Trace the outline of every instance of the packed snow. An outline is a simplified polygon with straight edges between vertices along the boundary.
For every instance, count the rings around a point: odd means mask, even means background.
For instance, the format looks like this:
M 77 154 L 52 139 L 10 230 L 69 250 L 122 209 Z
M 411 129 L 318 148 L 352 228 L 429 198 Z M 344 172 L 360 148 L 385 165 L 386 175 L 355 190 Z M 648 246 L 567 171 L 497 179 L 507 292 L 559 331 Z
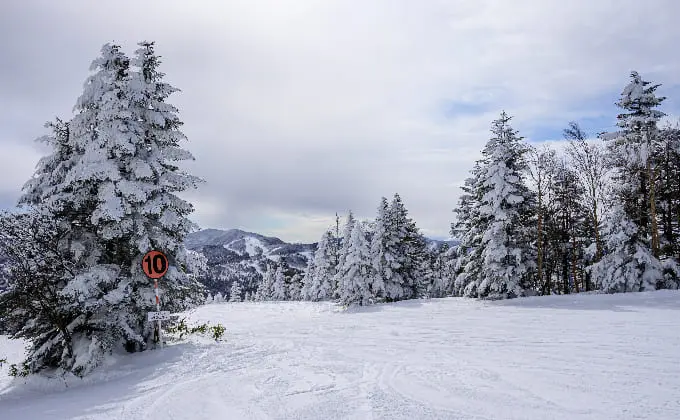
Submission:
M 190 313 L 191 322 L 222 322 L 227 328 L 224 342 L 190 341 L 158 350 L 118 358 L 80 382 L 39 379 L 9 381 L 0 378 L 0 419 L 351 419 L 599 419 L 680 419 L 680 338 L 678 327 L 680 316 L 680 291 L 660 291 L 633 294 L 549 296 L 494 302 L 454 298 L 409 301 L 373 306 L 345 312 L 331 303 L 288 302 L 282 303 L 225 303 L 205 305 Z M 0 352 L 16 362 L 20 357 L 21 344 L 0 337 Z

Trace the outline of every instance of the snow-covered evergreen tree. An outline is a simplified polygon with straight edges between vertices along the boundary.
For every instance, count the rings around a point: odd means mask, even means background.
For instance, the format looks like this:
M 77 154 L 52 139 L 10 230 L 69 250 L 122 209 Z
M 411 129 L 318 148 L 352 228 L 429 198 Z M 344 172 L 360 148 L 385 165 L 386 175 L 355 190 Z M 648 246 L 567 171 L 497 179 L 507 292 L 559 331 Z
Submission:
M 240 285 L 238 281 L 234 281 L 231 286 L 230 293 L 229 302 L 241 302 L 241 289 Z
M 639 240 L 640 236 L 638 232 L 639 227 L 629 219 L 622 205 L 616 205 L 605 217 L 603 232 L 606 242 L 604 258 L 590 267 L 593 280 L 600 289 L 608 293 L 625 292 L 633 292 L 654 290 L 659 279 L 663 277 L 663 267 L 659 260 L 653 256 L 649 247 Z
M 300 292 L 300 296 L 302 300 L 309 301 L 313 300 L 312 294 L 314 290 L 314 277 L 315 267 L 313 254 L 308 260 L 306 268 L 304 272 L 302 280 L 302 284 Z
M 71 258 L 67 238 L 69 228 L 58 223 L 50 215 L 31 210 L 23 213 L 0 213 L 0 254 L 3 258 L 3 267 L 9 277 L 7 288 L 0 291 L 0 332 L 16 339 L 26 339 L 30 344 L 27 349 L 26 360 L 31 372 L 47 367 L 61 367 L 69 370 L 83 354 L 73 347 L 81 331 L 69 329 L 83 315 L 77 309 L 77 302 L 69 295 L 60 293 L 73 277 L 73 262 Z
M 339 294 L 339 299 L 341 304 L 346 305 L 366 305 L 370 303 L 373 297 L 371 292 L 371 288 L 372 281 L 375 276 L 368 243 L 360 223 L 355 223 L 350 235 L 344 237 L 346 242 L 348 242 L 342 265 L 339 270 L 340 275 Z
M 285 301 L 287 296 L 286 295 L 286 279 L 283 270 L 283 266 L 279 265 L 276 270 L 274 274 L 274 280 L 272 286 L 272 292 L 271 296 L 273 301 Z
M 404 298 L 418 298 L 426 295 L 431 281 L 432 275 L 426 242 L 424 237 L 418 229 L 414 220 L 408 216 L 408 212 L 403 203 L 399 194 L 395 194 L 390 210 L 394 221 L 394 225 L 397 229 L 399 241 L 398 244 L 399 253 L 402 257 L 401 266 L 398 270 L 401 274 L 403 280 Z
M 372 246 L 374 260 L 377 272 L 382 274 L 382 284 L 384 288 L 384 298 L 389 301 L 395 301 L 417 297 L 425 293 L 426 286 L 423 284 L 426 245 L 413 220 L 408 217 L 408 213 L 399 195 L 395 194 L 392 202 L 386 209 L 384 215 L 379 214 L 380 225 L 377 229 Z M 384 204 L 380 204 L 382 210 Z
M 387 280 L 392 275 L 389 263 L 391 262 L 392 257 L 387 248 L 388 235 L 387 230 L 387 222 L 389 207 L 386 197 L 382 197 L 378 209 L 378 213 L 374 223 L 373 231 L 370 244 L 370 253 L 373 266 L 373 271 L 375 274 L 373 281 L 371 293 L 373 296 L 385 298 L 385 285 Z
M 319 242 L 314 257 L 314 269 L 308 293 L 312 301 L 317 301 L 328 300 L 333 297 L 334 279 L 336 268 L 333 261 L 333 249 L 332 247 L 333 235 L 331 231 L 326 231 Z
M 210 293 L 208 293 L 206 297 L 205 302 L 207 304 L 213 303 L 214 302 L 214 298 L 212 294 Z
M 336 273 L 333 280 L 334 284 L 334 297 L 339 298 L 339 293 L 340 284 L 342 281 L 342 276 L 340 273 L 340 269 L 344 264 L 344 259 L 349 249 L 350 238 L 356 221 L 353 214 L 351 210 L 348 213 L 346 222 L 343 229 L 343 234 L 341 244 L 338 255 L 338 264 L 336 268 Z
M 150 49 L 135 62 L 141 67 L 140 76 L 130 66 L 130 61 L 118 46 L 106 44 L 102 49 L 102 55 L 92 63 L 94 74 L 87 79 L 83 93 L 76 103 L 76 116 L 68 123 L 53 124 L 52 155 L 42 160 L 33 178 L 26 183 L 20 203 L 48 213 L 70 230 L 67 239 L 78 270 L 62 292 L 74 298 L 74 310 L 87 314 L 76 321 L 73 338 L 76 348 L 88 352 L 68 366 L 61 366 L 84 374 L 95 367 L 109 349 L 122 344 L 130 351 L 145 349 L 152 338 L 153 326 L 146 321 L 146 311 L 155 309 L 152 284 L 141 271 L 141 256 L 152 248 L 161 250 L 169 257 L 171 266 L 161 283 L 163 309 L 178 312 L 202 300 L 198 282 L 187 275 L 188 255 L 182 244 L 184 237 L 195 226 L 186 218 L 193 210 L 191 205 L 175 194 L 195 186 L 200 180 L 180 171 L 175 162 L 191 159 L 191 155 L 180 148 L 179 143 L 184 137 L 179 130 L 180 122 L 175 108 L 165 102 L 174 89 L 161 81 L 163 75 L 157 69 L 159 61 Z
M 662 287 L 664 283 L 663 276 L 658 276 L 657 269 L 661 263 L 658 259 L 660 255 L 660 241 L 658 223 L 656 188 L 656 167 L 659 139 L 658 120 L 666 114 L 656 109 L 665 98 L 656 96 L 655 90 L 661 85 L 653 85 L 643 80 L 637 72 L 631 72 L 631 81 L 624 89 L 617 104 L 624 112 L 619 115 L 617 125 L 622 129 L 619 136 L 609 142 L 610 158 L 614 165 L 615 191 L 616 199 L 626 216 L 616 215 L 619 219 L 633 225 L 626 230 L 632 236 L 624 242 L 635 243 L 638 248 L 635 255 L 645 249 L 654 259 L 644 265 L 650 271 L 639 271 L 641 278 L 634 283 L 648 284 L 650 276 L 657 276 L 655 280 L 656 285 Z M 609 267 L 610 272 L 615 267 Z
M 471 172 L 471 176 L 466 179 L 462 188 L 463 192 L 459 199 L 458 206 L 453 210 L 456 215 L 456 219 L 451 228 L 451 235 L 459 239 L 460 243 L 458 247 L 458 258 L 454 265 L 454 279 L 451 292 L 453 296 L 477 296 L 477 280 L 479 279 L 483 264 L 481 253 L 483 249 L 481 245 L 484 226 L 484 218 L 479 210 L 481 206 L 481 189 L 478 184 L 479 177 L 481 170 L 481 162 L 476 162 Z
M 268 301 L 272 300 L 273 294 L 273 290 L 275 279 L 276 270 L 274 268 L 273 264 L 268 264 L 265 272 L 263 275 L 262 281 L 259 286 L 256 293 L 256 300 L 261 301 Z
M 531 241 L 533 237 L 529 231 L 531 224 L 532 195 L 525 183 L 525 178 L 528 168 L 525 155 L 528 150 L 517 133 L 509 124 L 510 118 L 504 111 L 498 119 L 494 121 L 492 131 L 494 136 L 487 144 L 483 152 L 487 161 L 480 174 L 480 184 L 483 192 L 480 213 L 489 221 L 482 239 L 482 256 L 484 263 L 479 284 L 477 288 L 479 297 L 500 298 L 517 297 L 524 293 L 534 262 Z
M 302 300 L 302 277 L 296 272 L 291 279 L 287 289 L 287 295 L 289 299 L 293 301 L 297 301 Z
M 214 295 L 213 302 L 218 303 L 224 302 L 224 299 L 225 301 L 223 294 L 220 292 L 218 292 Z
M 466 295 L 498 299 L 521 296 L 527 288 L 534 264 L 531 227 L 532 194 L 525 183 L 525 175 L 528 168 L 524 157 L 527 150 L 517 133 L 509 124 L 511 118 L 504 112 L 492 125 L 492 137 L 483 150 L 483 158 L 473 170 L 473 178 L 466 182 L 467 192 L 461 199 L 461 206 L 458 211 L 459 223 L 455 230 L 460 231 L 469 228 L 462 238 L 459 273 L 456 282 L 456 289 L 463 287 Z
M 430 270 L 431 280 L 427 292 L 427 296 L 431 298 L 438 298 L 445 297 L 451 288 L 451 275 L 449 272 L 450 267 L 448 259 L 450 250 L 449 246 L 445 243 L 440 249 L 435 249 L 431 252 L 430 257 L 431 261 L 430 266 Z

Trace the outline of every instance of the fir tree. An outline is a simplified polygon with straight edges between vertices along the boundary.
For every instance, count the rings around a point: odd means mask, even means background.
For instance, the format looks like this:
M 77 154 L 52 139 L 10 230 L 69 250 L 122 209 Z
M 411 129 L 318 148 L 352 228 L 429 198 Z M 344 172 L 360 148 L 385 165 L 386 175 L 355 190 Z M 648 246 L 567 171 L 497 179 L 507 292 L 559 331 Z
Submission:
M 477 281 L 482 270 L 482 240 L 485 217 L 480 213 L 481 201 L 481 189 L 479 185 L 479 178 L 481 171 L 481 162 L 477 162 L 471 172 L 471 176 L 466 179 L 462 188 L 463 192 L 459 199 L 458 206 L 453 210 L 456 215 L 456 219 L 451 228 L 451 235 L 461 241 L 458 247 L 458 258 L 455 263 L 453 276 L 455 276 L 452 287 L 452 296 L 477 296 Z
M 344 264 L 344 260 L 349 249 L 350 243 L 350 237 L 356 223 L 354 216 L 351 210 L 348 213 L 346 222 L 343 231 L 341 246 L 339 250 L 336 273 L 333 280 L 334 282 L 334 297 L 339 297 L 339 292 L 340 284 L 342 280 L 342 276 L 340 272 Z
M 607 214 L 603 228 L 603 232 L 606 239 L 605 253 L 604 257 L 590 268 L 594 280 L 600 290 L 610 293 L 621 292 L 634 292 L 652 290 L 656 289 L 656 284 L 663 274 L 663 266 L 652 254 L 647 244 L 640 242 L 639 226 L 630 220 L 621 205 L 617 205 Z
M 340 279 L 339 295 L 340 303 L 344 305 L 368 305 L 373 297 L 371 291 L 371 285 L 374 275 L 368 243 L 360 223 L 355 223 L 353 228 L 351 234 L 345 237 L 345 241 L 348 243 L 340 271 Z
M 472 263 L 473 267 L 463 267 L 462 271 L 466 276 L 475 275 L 467 278 L 466 294 L 470 295 L 474 290 L 478 297 L 497 299 L 521 296 L 528 287 L 533 263 L 533 251 L 530 246 L 531 240 L 534 236 L 529 230 L 531 220 L 532 196 L 524 181 L 527 168 L 525 157 L 527 151 L 516 131 L 509 126 L 510 117 L 504 112 L 492 125 L 492 136 L 482 152 L 484 157 L 477 170 L 476 177 L 472 183 L 475 197 L 480 200 L 475 207 L 477 230 L 480 234 L 473 239 L 479 243 L 473 250 L 478 252 L 479 262 Z
M 290 280 L 287 291 L 287 295 L 289 299 L 293 301 L 297 301 L 302 300 L 302 278 L 299 273 L 295 273 Z
M 314 289 L 314 274 L 315 270 L 314 257 L 312 256 L 308 258 L 307 265 L 303 275 L 301 288 L 300 293 L 301 299 L 307 301 L 313 300 L 312 293 Z
M 276 272 L 272 264 L 267 264 L 267 267 L 260 284 L 257 290 L 257 296 L 256 300 L 261 301 L 268 301 L 272 300 L 273 292 L 273 288 L 275 280 L 275 276 Z
M 373 234 L 371 239 L 370 250 L 371 259 L 373 266 L 373 271 L 375 275 L 372 286 L 371 295 L 378 297 L 385 297 L 385 285 L 387 281 L 391 276 L 391 271 L 388 265 L 387 242 L 387 222 L 389 206 L 386 198 L 382 196 L 378 209 L 378 213 L 374 225 Z
M 657 169 L 656 164 L 659 147 L 659 134 L 656 122 L 665 114 L 656 109 L 665 98 L 656 96 L 655 90 L 660 86 L 643 80 L 637 72 L 631 72 L 631 81 L 624 89 L 617 104 L 624 112 L 618 116 L 618 126 L 622 128 L 621 135 L 609 143 L 610 157 L 615 167 L 616 195 L 618 203 L 622 206 L 627 222 L 634 224 L 637 228 L 630 228 L 629 233 L 636 235 L 628 239 L 649 250 L 654 259 L 658 259 L 660 255 L 660 241 L 658 223 L 656 188 Z M 640 274 L 646 279 L 638 281 L 646 282 L 650 275 L 656 275 L 656 266 L 661 263 L 657 261 L 649 265 L 651 272 Z M 658 286 L 663 286 L 663 279 L 661 275 L 655 280 Z
M 240 285 L 238 281 L 234 281 L 232 284 L 230 291 L 230 295 L 229 302 L 241 302 L 241 289 Z
M 286 301 L 286 279 L 283 270 L 283 266 L 279 265 L 276 270 L 274 276 L 274 280 L 272 286 L 272 300 L 277 301 Z
M 311 300 L 315 301 L 328 300 L 333 297 L 333 280 L 335 275 L 336 269 L 333 262 L 333 250 L 332 246 L 333 240 L 333 235 L 330 231 L 326 231 L 319 242 L 314 257 L 314 270 L 312 274 L 312 281 L 309 288 L 309 295 Z
M 449 292 L 452 286 L 451 275 L 449 272 L 450 266 L 449 258 L 450 248 L 448 244 L 444 243 L 440 249 L 434 249 L 430 254 L 431 281 L 427 290 L 427 296 L 431 298 L 438 298 L 445 297 Z
M 122 343 L 130 351 L 145 349 L 153 337 L 150 324 L 146 320 L 146 311 L 155 309 L 152 284 L 141 272 L 141 256 L 151 248 L 161 249 L 169 256 L 171 266 L 161 283 L 163 308 L 172 311 L 179 311 L 202 301 L 199 284 L 186 271 L 191 257 L 182 244 L 184 237 L 194 225 L 187 219 L 193 206 L 174 195 L 196 185 L 198 179 L 180 172 L 174 162 L 192 157 L 180 148 L 177 142 L 184 138 L 177 128 L 180 124 L 175 109 L 163 102 L 172 90 L 159 88 L 162 74 L 155 72 L 145 85 L 154 85 L 157 92 L 142 103 L 137 93 L 145 84 L 135 82 L 136 74 L 130 66 L 130 61 L 118 46 L 106 44 L 102 49 L 102 56 L 93 62 L 94 74 L 87 79 L 84 90 L 75 107 L 76 115 L 68 124 L 59 121 L 51 126 L 55 134 L 48 142 L 54 147 L 52 155 L 42 160 L 33 178 L 26 183 L 20 203 L 37 208 L 55 219 L 59 225 L 69 228 L 65 239 L 77 270 L 62 292 L 74 299 L 72 310 L 85 313 L 72 328 L 88 332 L 76 338 L 91 345 L 78 344 L 77 349 L 87 349 L 87 355 L 68 368 L 83 374 L 94 368 L 108 351 Z M 151 118 L 145 118 L 141 109 L 156 113 Z
M 418 229 L 414 220 L 408 216 L 408 212 L 403 203 L 399 195 L 395 193 L 391 208 L 391 212 L 396 222 L 395 225 L 399 227 L 399 243 L 400 253 L 403 257 L 399 270 L 404 281 L 404 298 L 418 298 L 426 295 L 431 281 L 432 276 L 430 262 L 428 255 L 427 245 L 424 237 Z

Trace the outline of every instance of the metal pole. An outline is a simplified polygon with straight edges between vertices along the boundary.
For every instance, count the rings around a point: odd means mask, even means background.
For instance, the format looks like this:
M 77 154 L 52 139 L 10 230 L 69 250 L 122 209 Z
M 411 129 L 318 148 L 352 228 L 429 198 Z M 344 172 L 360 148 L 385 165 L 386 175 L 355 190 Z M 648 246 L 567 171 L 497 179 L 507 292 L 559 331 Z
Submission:
M 160 301 L 159 296 L 158 281 L 156 278 L 154 281 L 154 286 L 156 302 L 156 313 L 160 312 Z M 160 344 L 161 350 L 163 347 L 162 334 L 161 325 L 161 321 L 159 318 L 157 321 L 158 337 Z

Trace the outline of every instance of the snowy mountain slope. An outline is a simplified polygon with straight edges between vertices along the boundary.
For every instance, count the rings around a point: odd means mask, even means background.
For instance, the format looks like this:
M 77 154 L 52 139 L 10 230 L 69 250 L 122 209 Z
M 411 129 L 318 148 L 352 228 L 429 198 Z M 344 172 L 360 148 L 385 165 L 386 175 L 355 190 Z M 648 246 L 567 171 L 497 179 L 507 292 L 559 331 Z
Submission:
M 233 282 L 238 281 L 245 292 L 254 292 L 261 281 L 268 262 L 284 262 L 292 270 L 300 272 L 306 267 L 308 259 L 315 249 L 315 244 L 289 244 L 278 238 L 269 237 L 236 229 L 226 230 L 206 229 L 189 235 L 184 242 L 187 248 L 204 254 L 208 258 L 209 273 L 201 280 L 212 294 L 219 292 L 226 294 L 230 289 Z
M 194 321 L 222 322 L 227 326 L 226 343 L 169 345 L 164 350 L 129 356 L 64 391 L 63 381 L 17 381 L 0 392 L 0 416 L 3 420 L 26 419 L 271 419 L 565 419 L 638 419 L 671 420 L 680 418 L 680 338 L 676 324 L 680 313 L 680 291 L 663 291 L 637 294 L 558 296 L 520 299 L 496 303 L 455 298 L 403 302 L 342 313 L 333 305 L 295 302 L 218 304 L 205 305 L 190 315 Z M 8 344 L 0 341 L 0 355 Z
M 265 270 L 267 261 L 279 262 L 284 261 L 290 268 L 290 276 L 296 272 L 302 272 L 316 249 L 317 244 L 287 243 L 278 238 L 266 236 L 237 229 L 224 230 L 212 229 L 206 229 L 191 234 L 185 239 L 185 244 L 189 249 L 203 253 L 208 259 L 210 269 L 208 275 L 201 280 L 212 294 L 219 292 L 226 294 L 231 287 L 232 282 L 238 280 L 245 291 L 254 292 L 261 281 Z M 439 249 L 445 242 L 452 246 L 457 242 L 427 239 L 429 250 Z

